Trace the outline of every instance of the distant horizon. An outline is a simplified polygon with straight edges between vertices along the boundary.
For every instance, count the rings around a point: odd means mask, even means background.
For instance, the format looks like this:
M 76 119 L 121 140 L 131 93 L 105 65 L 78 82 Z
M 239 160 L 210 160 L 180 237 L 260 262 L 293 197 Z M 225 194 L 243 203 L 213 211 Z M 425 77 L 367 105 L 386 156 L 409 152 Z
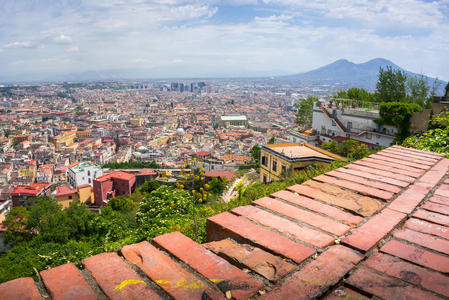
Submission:
M 169 0 L 108 0 L 18 0 L 0 2 L 0 81 L 28 81 L 33 78 L 42 81 L 61 74 L 73 74 L 114 70 L 153 70 L 145 77 L 158 78 L 252 77 L 285 75 L 306 72 L 342 58 L 359 63 L 378 57 L 385 57 L 405 69 L 443 79 L 449 80 L 449 45 L 446 38 L 449 34 L 449 2 L 445 0 L 344 1 L 326 0 L 309 1 L 297 0 Z
M 102 72 L 110 73 L 111 72 L 131 72 L 134 70 L 91 70 L 76 74 L 60 74 L 61 79 L 57 79 L 57 75 L 53 75 L 52 78 L 42 79 L 17 80 L 3 81 L 5 79 L 0 77 L 0 84 L 8 85 L 9 84 L 39 84 L 58 82 L 83 82 L 132 81 L 136 81 L 153 80 L 157 81 L 170 80 L 215 80 L 238 79 L 279 79 L 286 77 L 303 74 L 320 69 L 341 61 L 345 61 L 357 65 L 363 65 L 378 60 L 388 61 L 390 63 L 397 66 L 394 62 L 385 58 L 378 57 L 357 63 L 345 58 L 341 58 L 331 62 L 323 66 L 318 66 L 317 68 L 303 72 L 289 73 L 279 74 L 279 72 L 275 74 L 265 73 L 262 71 L 258 74 L 244 74 L 238 75 L 222 74 L 220 77 L 220 74 L 200 76 L 174 76 L 160 77 L 154 76 L 126 77 L 121 77 L 114 78 L 114 76 L 103 78 L 96 78 L 83 79 L 69 78 L 66 76 L 79 76 L 83 74 L 94 73 L 98 73 L 104 75 Z M 135 69 L 138 71 L 149 71 L 145 69 Z M 443 78 L 436 78 L 442 81 L 448 81 Z M 423 73 L 422 75 L 432 78 L 433 77 Z M 416 73 L 410 70 L 405 71 Z

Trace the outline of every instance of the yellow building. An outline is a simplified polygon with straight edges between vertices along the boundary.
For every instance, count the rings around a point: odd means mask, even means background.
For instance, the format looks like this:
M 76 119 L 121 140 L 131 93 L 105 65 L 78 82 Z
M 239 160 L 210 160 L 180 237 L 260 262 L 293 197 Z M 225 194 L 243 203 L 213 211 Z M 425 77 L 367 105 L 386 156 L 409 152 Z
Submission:
M 62 185 L 64 186 L 60 186 L 56 187 L 56 190 L 52 193 L 54 198 L 58 203 L 59 204 L 61 204 L 63 208 L 67 208 L 72 201 L 79 201 L 79 197 L 76 189 L 72 189 L 67 185 Z
M 135 117 L 130 120 L 131 125 L 137 127 L 139 127 L 143 125 L 144 119 L 141 117 Z
M 260 178 L 261 182 L 266 183 L 282 179 L 291 174 L 304 168 L 309 165 L 314 164 L 324 166 L 331 164 L 334 160 L 346 161 L 346 158 L 337 155 L 306 143 L 302 144 L 298 143 L 293 143 L 289 144 L 274 144 L 263 146 L 261 149 L 260 170 Z
M 68 207 L 72 201 L 78 201 L 81 203 L 94 203 L 93 191 L 91 186 L 87 184 L 76 187 L 78 188 L 73 190 L 69 185 L 58 186 L 52 195 L 57 202 L 64 208 Z
M 91 186 L 87 184 L 85 184 L 77 187 L 79 199 L 81 203 L 92 203 L 93 205 L 94 201 L 93 190 Z
M 83 138 L 81 139 L 88 138 L 92 137 L 92 130 L 90 130 L 78 131 L 80 130 L 76 131 L 76 137 L 79 138 Z
M 62 148 L 60 147 L 68 146 L 73 144 L 76 137 L 76 131 L 67 131 L 55 137 L 54 138 L 54 142 L 56 150 L 60 150 Z

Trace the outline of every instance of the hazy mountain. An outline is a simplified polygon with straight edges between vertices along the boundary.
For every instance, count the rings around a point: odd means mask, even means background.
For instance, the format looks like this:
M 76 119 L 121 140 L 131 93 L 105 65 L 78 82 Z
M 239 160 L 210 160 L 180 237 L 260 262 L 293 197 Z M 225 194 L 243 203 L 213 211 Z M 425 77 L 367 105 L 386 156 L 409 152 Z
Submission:
M 409 76 L 421 76 L 420 74 L 414 73 L 403 69 L 387 59 L 381 58 L 376 58 L 364 63 L 357 64 L 345 59 L 341 59 L 320 68 L 303 73 L 285 76 L 281 77 L 281 79 L 299 81 L 304 83 L 317 84 L 340 84 L 347 87 L 362 87 L 369 90 L 374 90 L 377 82 L 379 69 L 380 67 L 385 68 L 390 65 L 393 69 L 398 69 L 405 72 Z M 439 80 L 440 85 L 438 90 L 439 94 L 443 92 L 446 82 Z M 435 78 L 428 77 L 428 82 L 432 85 L 435 79 Z
M 119 69 L 99 70 L 71 73 L 30 73 L 4 77 L 0 76 L 0 83 L 29 82 L 78 81 L 128 80 L 138 79 L 175 78 L 246 78 L 257 78 L 259 81 L 265 79 L 270 81 L 274 80 L 284 82 L 301 83 L 302 86 L 320 86 L 328 84 L 331 89 L 338 90 L 353 87 L 361 87 L 371 91 L 375 90 L 379 68 L 382 67 L 391 66 L 395 69 L 400 69 L 410 76 L 419 76 L 421 75 L 403 69 L 387 59 L 377 58 L 364 63 L 356 64 L 345 59 L 338 60 L 330 64 L 308 72 L 291 75 L 283 75 L 287 73 L 280 70 L 261 71 L 250 70 L 243 68 L 238 71 L 232 70 L 222 70 L 218 72 L 202 69 L 197 66 L 190 64 L 162 66 L 148 69 Z M 445 82 L 439 81 L 440 85 L 437 94 L 441 96 L 444 92 Z M 433 84 L 435 78 L 428 78 L 429 84 Z

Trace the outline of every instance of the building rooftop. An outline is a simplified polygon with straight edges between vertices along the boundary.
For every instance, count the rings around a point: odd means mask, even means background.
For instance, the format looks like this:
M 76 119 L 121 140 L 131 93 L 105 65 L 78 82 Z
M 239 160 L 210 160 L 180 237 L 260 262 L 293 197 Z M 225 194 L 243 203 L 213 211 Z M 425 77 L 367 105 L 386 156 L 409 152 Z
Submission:
M 157 174 L 156 170 L 147 168 L 145 168 L 141 169 L 138 173 L 138 175 L 157 175 Z
M 320 158 L 330 160 L 339 160 L 346 161 L 347 159 L 317 147 L 311 145 L 306 143 L 303 144 L 299 143 L 290 143 L 286 144 L 269 144 L 262 147 L 269 150 L 269 151 L 289 159 L 292 160 L 299 160 L 315 158 Z
M 221 116 L 221 120 L 224 121 L 246 121 L 247 119 L 248 118 L 244 115 L 223 115 L 225 116 Z
M 120 170 L 118 170 L 111 173 L 104 175 L 100 177 L 98 177 L 93 181 L 103 182 L 109 180 L 110 178 L 114 178 L 126 180 L 130 180 L 135 177 L 135 174 L 128 172 Z
M 56 187 L 55 194 L 56 197 L 60 197 L 63 196 L 72 195 L 77 193 L 77 190 L 75 189 L 70 188 L 68 185 L 64 185 Z
M 238 177 L 236 173 L 232 171 L 228 170 L 223 170 L 225 171 L 210 171 L 205 173 L 205 176 L 208 177 L 224 177 L 229 181 L 230 181 L 234 178 L 236 178 Z
M 49 183 L 30 183 L 27 185 L 23 185 L 15 187 L 11 193 L 11 195 L 29 195 L 33 196 L 37 195 L 42 192 L 42 190 L 49 186 L 51 184 Z
M 199 156 L 207 156 L 211 154 L 211 152 L 205 151 L 201 151 L 194 153 L 194 155 Z
M 236 299 L 420 299 L 448 299 L 449 293 L 449 160 L 440 154 L 393 146 L 368 157 L 255 201 L 250 205 L 238 207 L 207 219 L 207 243 L 200 245 L 178 232 L 173 232 L 154 238 L 151 243 L 146 241 L 126 246 L 118 252 L 103 253 L 83 260 L 81 270 L 71 263 L 39 272 L 42 281 L 37 283 L 31 278 L 20 278 L 0 284 L 0 299 L 41 299 L 48 292 L 53 299 L 71 298 L 82 295 L 89 299 L 107 298 L 142 299 L 224 299 L 232 297 Z
M 88 167 L 94 167 L 92 168 L 96 171 L 100 171 L 101 169 L 101 167 L 95 164 L 94 164 L 87 162 L 82 162 L 78 164 L 71 167 L 71 168 L 75 173 L 82 172 Z

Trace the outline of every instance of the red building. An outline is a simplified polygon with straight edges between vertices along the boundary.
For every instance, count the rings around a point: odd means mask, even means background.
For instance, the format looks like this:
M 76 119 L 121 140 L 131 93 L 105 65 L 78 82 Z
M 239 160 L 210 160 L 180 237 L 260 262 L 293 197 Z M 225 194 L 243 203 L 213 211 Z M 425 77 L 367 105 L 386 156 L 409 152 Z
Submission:
M 134 191 L 136 179 L 136 175 L 125 171 L 120 170 L 102 176 L 97 178 L 93 180 L 93 186 L 95 203 L 98 205 L 104 205 L 111 199 L 117 196 L 122 196 L 132 194 L 133 190 Z
M 13 206 L 25 206 L 29 198 L 43 195 L 44 196 L 49 196 L 49 191 L 50 183 L 31 183 L 27 185 L 21 185 L 14 188 L 13 189 L 10 194 L 13 202 Z

